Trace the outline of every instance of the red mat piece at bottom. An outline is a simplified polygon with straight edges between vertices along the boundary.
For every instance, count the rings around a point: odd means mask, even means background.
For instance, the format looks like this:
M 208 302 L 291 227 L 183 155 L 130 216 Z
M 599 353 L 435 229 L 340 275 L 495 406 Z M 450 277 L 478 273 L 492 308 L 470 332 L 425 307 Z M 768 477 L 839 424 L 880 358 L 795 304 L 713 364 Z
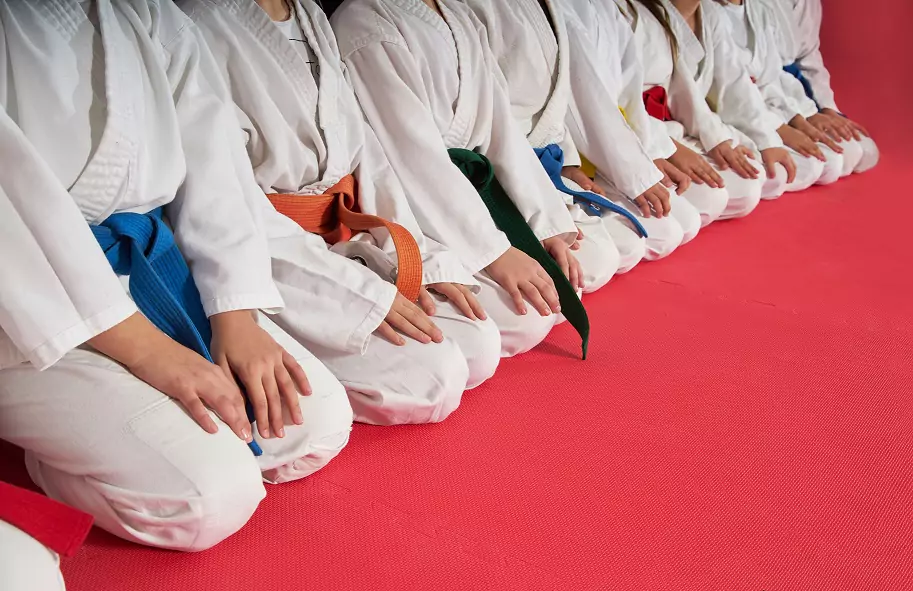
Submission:
M 843 109 L 864 121 L 880 141 L 884 161 L 871 173 L 769 203 L 744 220 L 715 224 L 668 260 L 642 265 L 587 301 L 594 327 L 589 362 L 575 360 L 575 337 L 565 325 L 535 352 L 505 362 L 493 381 L 465 396 L 463 407 L 442 425 L 396 428 L 356 427 L 349 447 L 328 468 L 300 483 L 274 487 L 248 526 L 220 546 L 203 554 L 185 555 L 132 546 L 97 531 L 76 558 L 63 562 L 71 591 L 130 590 L 300 591 L 397 590 L 607 590 L 668 591 L 904 590 L 913 588 L 913 255 L 911 236 L 913 170 L 903 141 L 913 130 L 909 114 L 882 110 L 880 96 L 911 96 L 909 82 L 897 74 L 912 72 L 913 37 L 905 31 L 913 12 L 906 1 L 872 0 L 859 15 L 860 3 L 827 3 L 825 45 Z

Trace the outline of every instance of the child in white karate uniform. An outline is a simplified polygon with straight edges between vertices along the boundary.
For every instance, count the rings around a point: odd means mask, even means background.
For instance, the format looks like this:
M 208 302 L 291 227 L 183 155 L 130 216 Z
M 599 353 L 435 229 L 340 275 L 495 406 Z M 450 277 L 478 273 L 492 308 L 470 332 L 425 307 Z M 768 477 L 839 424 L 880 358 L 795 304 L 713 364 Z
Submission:
M 570 250 L 579 234 L 565 203 L 552 184 L 511 115 L 510 101 L 496 74 L 497 65 L 481 33 L 481 24 L 466 5 L 456 0 L 348 0 L 334 12 L 331 21 L 357 97 L 407 195 L 424 234 L 453 251 L 482 285 L 478 298 L 500 329 L 504 357 L 529 350 L 544 338 L 558 319 L 560 308 L 554 282 L 536 260 L 512 246 L 504 232 L 496 224 L 473 183 L 450 161 L 454 150 L 473 151 L 488 159 L 501 186 L 525 223 L 575 288 L 583 288 L 581 268 Z M 528 303 L 537 313 L 529 314 Z
M 333 32 L 322 9 L 312 0 L 273 3 L 251 0 L 184 0 L 178 4 L 203 31 L 223 79 L 215 82 L 229 89 L 239 127 L 247 140 L 247 155 L 238 166 L 253 176 L 251 200 L 262 212 L 273 260 L 273 274 L 286 305 L 276 321 L 324 363 L 347 388 L 356 419 L 375 424 L 421 423 L 444 420 L 459 404 L 464 389 L 476 387 L 493 375 L 500 358 L 500 334 L 473 293 L 479 285 L 454 254 L 422 234 L 402 187 L 364 117 L 343 71 Z M 423 263 L 417 305 L 398 293 L 390 279 L 399 273 L 396 247 L 387 229 L 377 228 L 327 249 L 322 238 L 308 232 L 274 209 L 264 194 L 283 194 L 305 203 L 311 195 L 320 195 L 349 175 L 356 179 L 359 211 L 403 225 L 417 243 Z
M 280 483 L 302 478 L 325 466 L 347 443 L 353 415 L 343 387 L 317 359 L 265 316 L 284 306 L 272 278 L 268 246 L 247 204 L 232 150 L 244 150 L 229 107 L 207 81 L 211 60 L 197 30 L 172 2 L 155 0 L 25 0 L 0 4 L 0 60 L 11 65 L 0 77 L 0 141 L 6 166 L 0 167 L 0 363 L 0 437 L 24 448 L 29 476 L 47 495 L 92 515 L 98 526 L 129 541 L 187 552 L 209 548 L 243 527 L 266 494 L 263 482 Z M 251 404 L 255 425 L 248 419 L 242 388 Z

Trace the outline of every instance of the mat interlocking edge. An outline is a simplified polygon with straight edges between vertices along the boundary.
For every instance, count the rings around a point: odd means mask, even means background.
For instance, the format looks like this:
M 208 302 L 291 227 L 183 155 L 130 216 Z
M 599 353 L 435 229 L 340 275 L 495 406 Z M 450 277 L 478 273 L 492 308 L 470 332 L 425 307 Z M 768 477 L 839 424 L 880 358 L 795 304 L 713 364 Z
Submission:
M 910 106 L 911 84 L 897 73 L 913 74 L 913 39 L 905 29 L 913 14 L 907 1 L 872 0 L 862 20 L 857 3 L 827 2 L 825 46 L 842 107 L 868 125 L 882 147 L 883 161 L 873 172 L 764 204 L 747 219 L 713 225 L 668 260 L 642 265 L 587 300 L 594 326 L 590 361 L 576 361 L 573 331 L 564 325 L 536 352 L 505 362 L 494 380 L 465 396 L 462 407 L 441 425 L 395 428 L 355 427 L 350 445 L 328 468 L 302 482 L 275 487 L 245 529 L 210 552 L 186 555 L 132 546 L 96 530 L 83 550 L 62 565 L 71 591 L 480 590 L 611 590 L 664 591 L 901 590 L 913 588 L 913 235 L 913 161 L 903 143 L 913 130 L 909 113 L 892 113 L 882 97 L 899 96 Z M 5 471 L 21 470 L 7 454 Z

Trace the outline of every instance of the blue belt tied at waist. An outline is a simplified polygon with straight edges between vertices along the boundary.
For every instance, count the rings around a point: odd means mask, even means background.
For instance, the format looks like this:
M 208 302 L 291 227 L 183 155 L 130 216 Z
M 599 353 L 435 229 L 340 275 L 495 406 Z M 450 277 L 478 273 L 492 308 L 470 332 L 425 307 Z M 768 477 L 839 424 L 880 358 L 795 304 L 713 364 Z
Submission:
M 815 102 L 816 106 L 820 111 L 820 106 L 814 96 L 813 89 L 810 82 L 804 74 L 797 61 L 793 63 L 783 67 L 783 70 L 797 79 L 801 84 L 805 92 L 806 96 Z
M 536 148 L 535 152 L 551 181 L 558 190 L 574 197 L 574 201 L 582 206 L 592 216 L 602 216 L 605 209 L 620 214 L 629 220 L 641 236 L 647 237 L 647 232 L 635 215 L 631 213 L 623 207 L 618 205 L 598 194 L 586 191 L 575 191 L 566 186 L 561 174 L 564 164 L 563 150 L 556 144 L 552 144 L 543 148 Z
M 195 351 L 212 362 L 209 346 L 212 336 L 210 323 L 204 311 L 199 294 L 183 256 L 175 243 L 173 234 L 162 218 L 162 207 L 145 214 L 124 212 L 113 214 L 99 225 L 91 226 L 91 230 L 116 274 L 130 276 L 130 293 L 139 310 L 160 330 L 178 343 Z M 263 454 L 255 440 L 248 445 L 256 456 Z M 252 406 L 246 401 L 248 419 L 253 422 Z

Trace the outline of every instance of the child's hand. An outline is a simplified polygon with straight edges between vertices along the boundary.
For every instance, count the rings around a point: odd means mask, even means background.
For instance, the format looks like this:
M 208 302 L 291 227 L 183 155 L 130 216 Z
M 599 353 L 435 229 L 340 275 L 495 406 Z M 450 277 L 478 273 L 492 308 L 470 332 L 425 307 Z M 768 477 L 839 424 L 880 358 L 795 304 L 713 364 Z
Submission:
M 558 237 L 553 237 L 543 241 L 543 246 L 546 250 L 559 265 L 575 290 L 583 289 L 583 274 L 579 263 L 572 253 L 569 245 L 562 239 Z
M 825 133 L 817 129 L 806 119 L 800 115 L 796 115 L 789 123 L 790 127 L 794 128 L 814 141 L 814 142 L 823 144 L 836 153 L 843 154 L 843 148 L 833 139 Z M 797 149 L 790 145 L 790 148 Z
M 394 302 L 384 321 L 374 333 L 397 346 L 404 346 L 406 342 L 399 332 L 423 344 L 428 344 L 432 342 L 440 343 L 443 339 L 443 335 L 440 329 L 436 326 L 423 309 L 397 292 Z
M 669 158 L 670 163 L 689 176 L 695 182 L 699 184 L 706 184 L 713 188 L 724 188 L 724 183 L 722 177 L 717 173 L 705 158 L 680 143 L 676 142 L 677 151 Z
M 294 423 L 301 425 L 303 421 L 298 399 L 299 395 L 309 395 L 311 391 L 305 372 L 291 355 L 257 324 L 251 310 L 241 310 L 212 315 L 210 319 L 213 333 L 211 352 L 214 361 L 232 382 L 237 378 L 245 388 L 249 400 L 253 408 L 259 433 L 265 439 L 273 436 L 284 437 L 283 405 L 287 408 Z
M 793 159 L 789 153 L 785 148 L 770 148 L 761 151 L 762 160 L 769 179 L 774 179 L 776 176 L 776 165 L 780 164 L 787 170 L 787 184 L 791 183 L 795 180 L 796 174 L 796 165 Z
M 481 304 L 467 286 L 461 284 L 449 283 L 441 283 L 431 284 L 427 287 L 432 291 L 447 299 L 455 305 L 464 316 L 473 320 L 485 320 L 487 316 Z M 429 291 L 423 287 L 419 296 L 419 304 L 428 316 L 433 316 L 436 311 L 434 300 Z
M 870 137 L 866 129 L 855 121 L 843 116 L 838 112 L 832 109 L 827 108 L 822 110 L 823 115 L 830 117 L 836 127 L 840 130 L 842 137 L 848 140 L 850 139 L 861 140 L 863 136 Z
M 687 191 L 692 181 L 691 177 L 674 165 L 669 160 L 663 159 L 657 159 L 653 162 L 664 176 L 661 182 L 661 184 L 668 188 L 675 187 L 677 192 L 681 194 Z
M 559 313 L 561 309 L 556 289 L 551 278 L 538 262 L 513 246 L 509 249 L 485 269 L 492 279 L 508 292 L 514 302 L 517 313 L 524 316 L 527 312 L 525 297 L 542 316 L 547 316 L 553 313 Z
M 755 179 L 759 177 L 759 172 L 749 161 L 744 152 L 733 148 L 730 141 L 724 141 L 709 151 L 709 155 L 719 169 L 724 170 L 731 169 L 742 178 L 749 179 Z
M 653 217 L 660 218 L 665 217 L 671 213 L 671 203 L 669 190 L 661 183 L 657 183 L 633 200 L 634 204 L 638 207 L 643 217 L 648 218 Z
M 778 133 L 785 145 L 801 155 L 810 158 L 815 158 L 823 162 L 827 159 L 813 138 L 793 127 L 788 125 L 784 125 L 778 128 Z
M 562 176 L 572 181 L 582 188 L 583 190 L 597 194 L 601 196 L 605 196 L 605 191 L 598 183 L 586 176 L 579 166 L 565 166 L 562 171 Z

